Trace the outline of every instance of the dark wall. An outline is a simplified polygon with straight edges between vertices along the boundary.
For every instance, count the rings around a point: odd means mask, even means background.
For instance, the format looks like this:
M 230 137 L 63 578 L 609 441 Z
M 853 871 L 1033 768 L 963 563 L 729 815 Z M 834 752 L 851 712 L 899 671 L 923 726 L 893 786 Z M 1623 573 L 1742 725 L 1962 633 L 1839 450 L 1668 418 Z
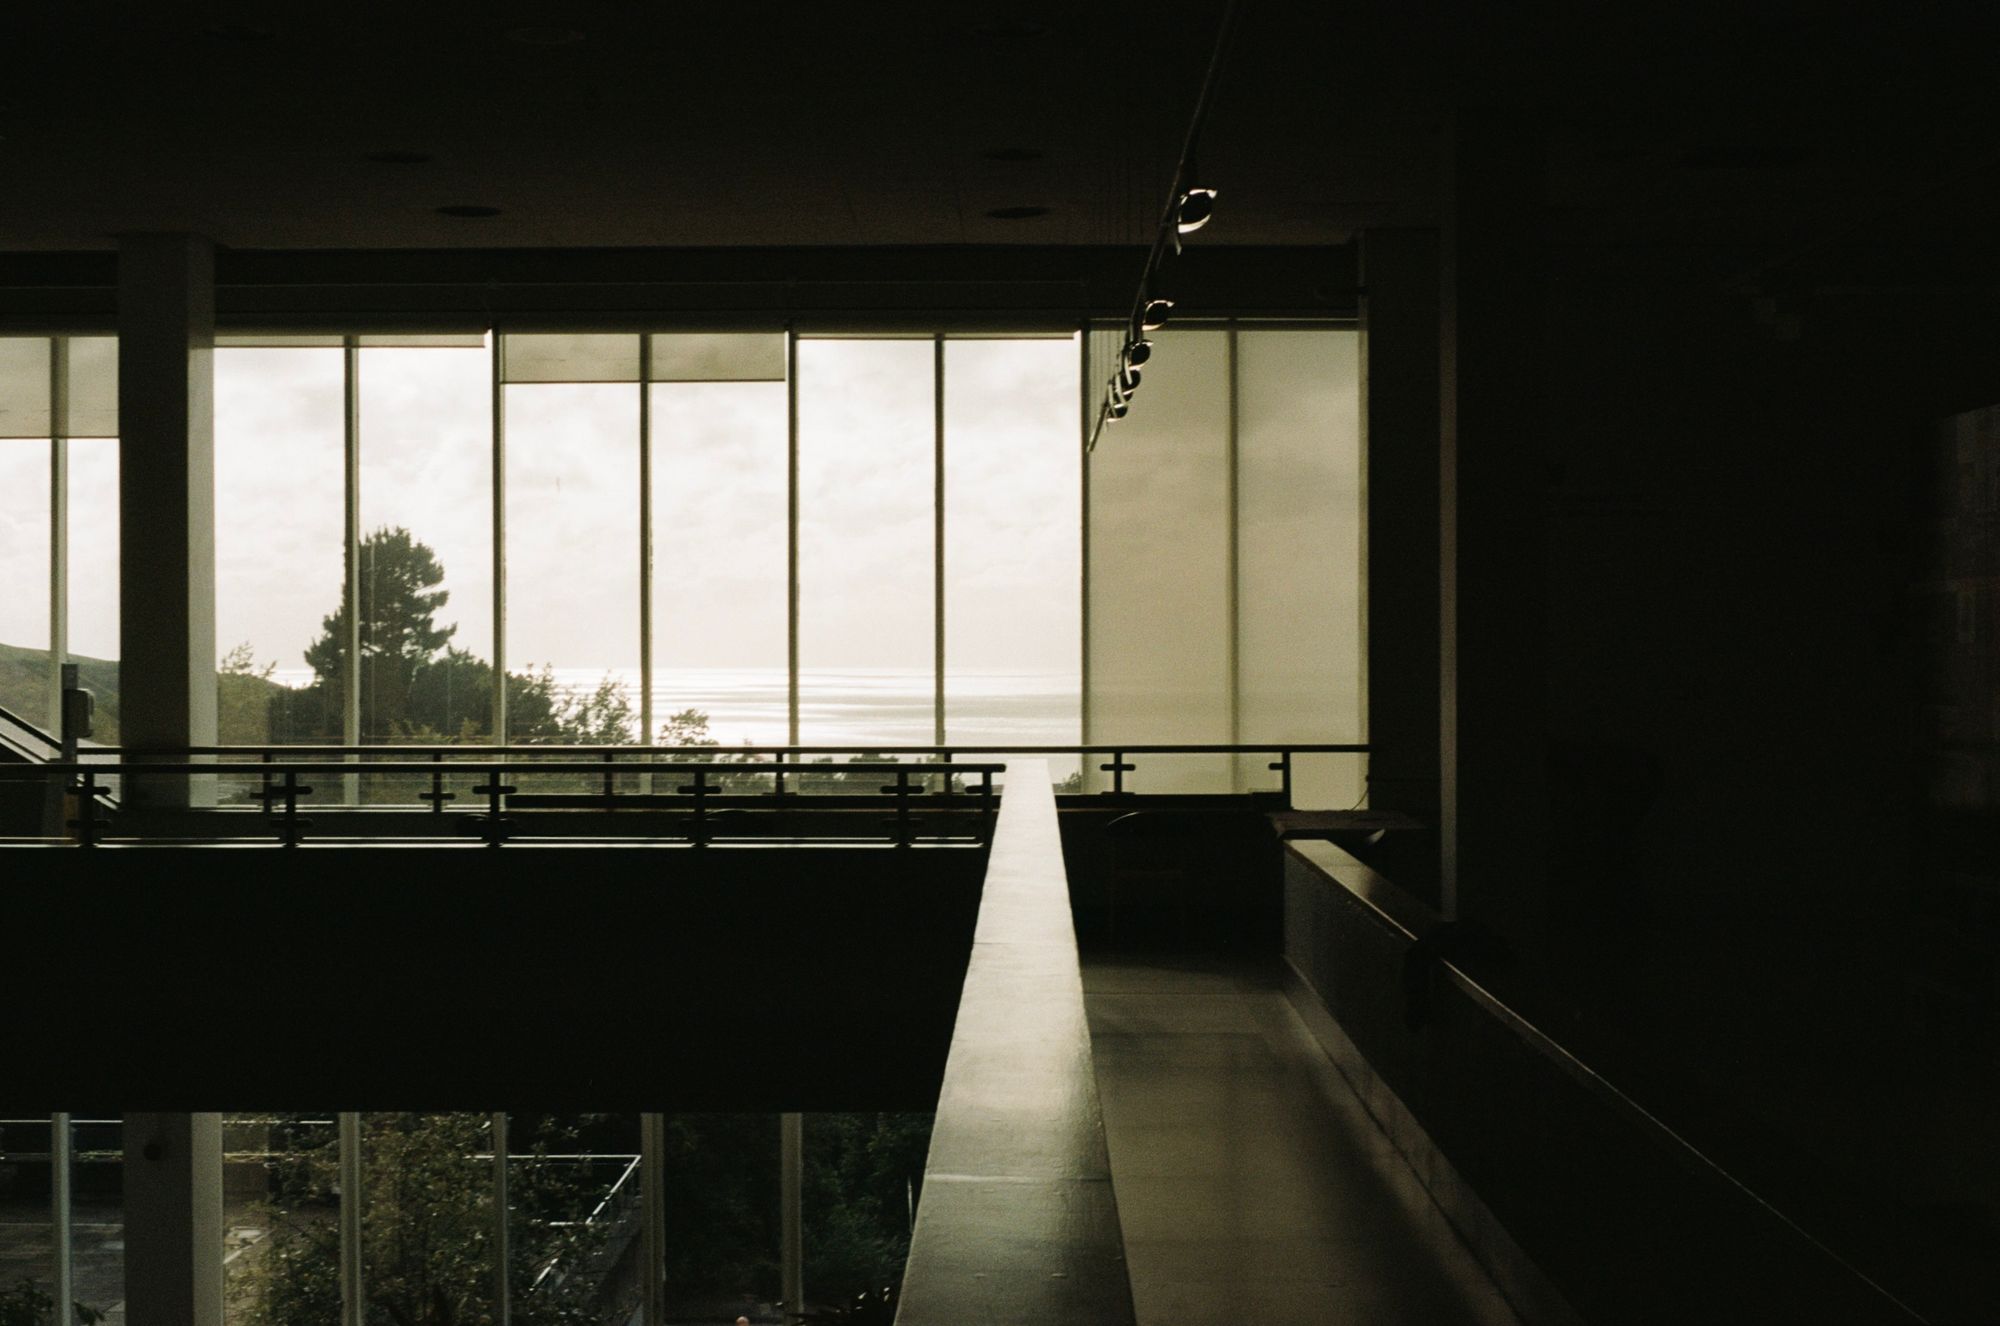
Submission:
M 1513 285 L 1533 337 L 1505 349 L 1522 409 L 1482 443 L 1503 446 L 1515 471 L 1501 487 L 1461 486 L 1462 513 L 1504 502 L 1510 527 L 1532 531 L 1476 579 L 1485 610 L 1519 601 L 1520 616 L 1492 615 L 1479 663 L 1506 676 L 1479 704 L 1519 708 L 1485 730 L 1509 735 L 1505 750 L 1487 749 L 1472 789 L 1540 785 L 1465 847 L 1459 913 L 1496 939 L 1483 976 L 1546 1013 L 1581 1051 L 1814 1230 L 1958 1319 L 2000 1298 L 1987 1268 L 2000 1263 L 2000 1137 L 1989 1124 L 1996 1082 L 1993 985 L 1936 994 L 1938 966 L 1992 972 L 1995 890 L 1976 881 L 2000 841 L 1987 817 L 1983 867 L 1966 868 L 1966 826 L 1954 826 L 1957 886 L 1941 890 L 1933 868 L 1941 826 L 1923 801 L 1916 737 L 1926 627 L 1913 602 L 1937 420 L 2000 398 L 2000 348 L 1986 279 L 1949 275 L 1982 257 L 1965 237 L 1937 236 L 1940 258 L 1906 280 L 1864 256 L 1926 250 L 1922 212 L 1870 222 L 1857 241 L 1740 279 L 1756 255 L 1665 238 L 1626 245 L 1577 242 L 1591 227 L 1549 206 L 1519 226 L 1535 279 Z
M 9 1011 L 1 1092 L 9 1108 L 239 1109 L 931 1110 L 941 1078 L 978 904 L 984 852 L 922 849 L 422 848 L 13 849 L 0 856 L 0 910 L 8 939 L 0 1001 Z

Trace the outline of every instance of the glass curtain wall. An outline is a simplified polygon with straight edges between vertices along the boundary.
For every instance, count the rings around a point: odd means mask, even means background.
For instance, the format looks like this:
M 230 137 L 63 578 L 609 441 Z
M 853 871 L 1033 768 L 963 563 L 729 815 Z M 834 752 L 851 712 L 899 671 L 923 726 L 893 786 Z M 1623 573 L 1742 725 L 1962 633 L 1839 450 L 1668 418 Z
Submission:
M 1366 740 L 1358 338 L 1351 329 L 1240 325 L 1157 331 L 1142 388 L 1125 419 L 1107 425 L 1089 459 L 1089 740 L 1140 743 L 1362 742 Z M 1266 757 L 1143 757 L 1125 785 L 1140 791 L 1226 791 L 1277 786 Z M 1364 756 L 1309 756 L 1295 768 L 1294 801 L 1302 807 L 1347 807 L 1365 794 Z M 1108 377 L 1121 340 L 1118 331 L 1091 332 L 1089 382 Z
M 1074 337 L 787 337 L 782 332 L 220 339 L 217 368 L 217 606 L 222 740 L 259 743 L 426 740 L 904 743 L 1028 743 L 1090 740 L 1144 743 L 1362 739 L 1358 365 L 1353 331 L 1245 323 L 1164 330 L 1131 415 L 1106 430 L 1080 487 Z M 108 337 L 0 339 L 0 573 L 15 590 L 0 600 L 0 704 L 44 724 L 54 719 L 54 654 L 78 657 L 99 697 L 100 740 L 117 732 L 116 344 Z M 1144 761 L 1128 785 L 1159 792 L 1273 785 L 1260 760 L 1193 757 Z M 1328 757 L 1299 765 L 1300 804 L 1350 804 L 1361 795 L 1359 758 Z M 352 524 L 362 636 L 356 713 L 346 712 L 348 525 Z M 495 444 L 500 446 L 507 582 L 495 595 Z M 1117 334 L 1092 332 L 1086 381 L 1104 376 Z M 507 732 L 493 731 L 497 666 L 506 668 Z M 493 419 L 494 355 L 504 355 L 503 418 Z

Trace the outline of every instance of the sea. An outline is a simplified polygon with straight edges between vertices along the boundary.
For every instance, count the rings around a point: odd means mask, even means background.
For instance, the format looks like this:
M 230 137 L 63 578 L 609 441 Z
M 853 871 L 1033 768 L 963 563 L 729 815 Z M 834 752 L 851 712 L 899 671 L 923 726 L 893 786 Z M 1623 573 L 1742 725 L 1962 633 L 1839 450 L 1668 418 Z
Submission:
M 800 741 L 812 745 L 935 745 L 933 676 L 927 669 L 804 669 L 800 673 Z M 947 672 L 947 738 L 950 743 L 1063 744 L 1080 740 L 1080 685 L 1077 673 L 993 672 Z M 670 668 L 653 671 L 655 729 L 674 713 L 693 708 L 708 715 L 710 739 L 721 745 L 777 745 L 788 741 L 788 681 L 785 669 Z M 557 685 L 572 695 L 588 695 L 608 676 L 622 685 L 636 712 L 640 689 L 638 668 L 553 668 Z M 302 670 L 278 670 L 273 679 L 294 686 L 309 683 L 312 673 Z

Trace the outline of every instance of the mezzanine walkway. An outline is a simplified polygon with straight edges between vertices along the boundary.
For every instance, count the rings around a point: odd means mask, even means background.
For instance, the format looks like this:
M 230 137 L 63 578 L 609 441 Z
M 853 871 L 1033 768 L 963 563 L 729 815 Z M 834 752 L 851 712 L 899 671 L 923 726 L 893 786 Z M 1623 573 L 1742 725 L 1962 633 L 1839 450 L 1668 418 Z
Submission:
M 1364 1322 L 1374 1326 L 1514 1326 L 1517 1318 L 1288 1004 L 1275 973 L 1201 960 L 1097 958 L 1083 966 L 1085 1004 L 1133 1295 L 1139 1326 L 1338 1326 Z

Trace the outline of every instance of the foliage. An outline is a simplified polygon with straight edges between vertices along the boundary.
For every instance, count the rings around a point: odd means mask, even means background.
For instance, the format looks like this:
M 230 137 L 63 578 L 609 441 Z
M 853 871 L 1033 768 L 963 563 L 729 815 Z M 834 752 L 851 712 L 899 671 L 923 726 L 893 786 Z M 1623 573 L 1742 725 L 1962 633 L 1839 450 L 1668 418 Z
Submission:
M 490 1318 L 494 1288 L 490 1115 L 398 1113 L 363 1115 L 362 1225 L 363 1285 L 368 1321 L 386 1326 L 466 1326 Z M 324 1131 L 281 1119 L 271 1140 L 270 1195 L 262 1207 L 270 1232 L 262 1249 L 232 1265 L 229 1291 L 234 1319 L 250 1326 L 338 1326 L 340 1315 L 338 1203 L 353 1196 L 339 1191 L 337 1151 Z M 511 1319 L 526 1326 L 559 1326 L 618 1319 L 630 1306 L 604 1303 L 604 1278 L 593 1270 L 593 1258 L 614 1232 L 609 1222 L 583 1222 L 601 1193 L 573 1167 L 548 1159 L 549 1143 L 573 1135 L 560 1126 L 542 1126 L 530 1151 L 513 1155 L 509 1169 Z M 557 1271 L 536 1280 L 553 1260 Z
M 0 1326 L 56 1326 L 55 1300 L 31 1278 L 23 1278 L 10 1289 L 0 1289 Z M 104 1320 L 104 1313 L 79 1302 L 72 1303 L 76 1326 L 92 1326 Z

